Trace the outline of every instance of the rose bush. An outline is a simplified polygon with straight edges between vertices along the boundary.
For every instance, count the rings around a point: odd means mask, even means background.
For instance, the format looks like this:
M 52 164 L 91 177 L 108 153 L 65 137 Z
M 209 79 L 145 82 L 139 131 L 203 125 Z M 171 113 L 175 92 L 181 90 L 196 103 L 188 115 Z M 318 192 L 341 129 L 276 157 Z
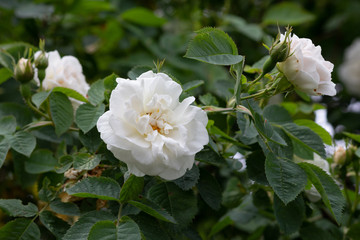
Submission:
M 345 85 L 346 88 L 348 92 L 354 95 L 359 97 L 360 95 L 360 38 L 354 40 L 352 44 L 345 50 L 344 62 L 339 66 L 339 76 L 342 81 Z
M 111 93 L 109 110 L 100 117 L 97 123 L 97 127 L 103 140 L 107 144 L 107 148 L 120 160 L 127 164 L 129 172 L 139 176 L 149 175 L 161 177 L 168 180 L 172 180 L 180 177 L 193 166 L 195 154 L 201 150 L 208 142 L 208 135 L 206 127 L 208 121 L 206 113 L 198 107 L 190 105 L 196 98 L 188 97 L 180 103 L 179 98 L 182 91 L 181 86 L 164 73 L 155 73 L 149 71 L 142 74 L 135 80 L 117 78 L 117 86 Z
M 330 62 L 325 60 L 321 54 L 321 46 L 315 46 L 310 39 L 304 38 L 300 38 L 294 34 L 290 38 L 290 56 L 283 62 L 278 63 L 278 68 L 294 86 L 296 88 L 311 95 L 325 95 L 334 96 L 336 93 L 335 85 L 331 80 L 331 73 L 333 70 L 333 64 Z M 286 38 L 283 34 L 280 39 L 282 41 Z

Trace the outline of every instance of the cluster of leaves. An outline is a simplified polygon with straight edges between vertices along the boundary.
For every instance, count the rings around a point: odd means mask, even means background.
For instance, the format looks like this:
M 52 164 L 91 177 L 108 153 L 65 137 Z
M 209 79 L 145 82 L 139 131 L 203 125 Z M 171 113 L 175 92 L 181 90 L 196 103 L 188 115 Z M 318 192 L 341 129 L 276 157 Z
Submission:
M 108 107 L 109 97 L 116 84 L 114 74 L 93 82 L 86 98 L 74 90 L 58 87 L 48 91 L 40 91 L 34 83 L 20 86 L 20 100 L 0 103 L 0 176 L 1 185 L 0 214 L 0 239 L 231 239 L 235 238 L 264 239 L 315 239 L 342 239 L 345 233 L 343 226 L 349 227 L 346 237 L 357 239 L 360 225 L 354 223 L 359 217 L 357 206 L 359 185 L 358 168 L 359 150 L 347 163 L 332 170 L 332 176 L 309 162 L 296 162 L 294 156 L 311 161 L 316 153 L 323 158 L 327 157 L 324 144 L 333 145 L 331 135 L 313 121 L 313 112 L 324 106 L 310 103 L 310 98 L 299 93 L 301 100 L 284 102 L 280 105 L 267 105 L 266 96 L 256 101 L 247 97 L 274 79 L 275 72 L 266 75 L 263 82 L 250 86 L 254 74 L 259 74 L 266 57 L 251 65 L 245 63 L 245 57 L 258 61 L 256 51 L 237 46 L 246 46 L 263 41 L 270 46 L 269 35 L 260 25 L 248 23 L 242 18 L 225 12 L 220 20 L 227 31 L 239 33 L 241 37 L 236 43 L 223 31 L 215 28 L 206 28 L 196 31 L 196 35 L 189 44 L 184 59 L 180 56 L 186 50 L 183 46 L 191 37 L 186 31 L 164 34 L 157 43 L 153 30 L 165 24 L 166 20 L 157 16 L 148 9 L 127 5 L 126 10 L 118 14 L 118 6 L 107 1 L 69 1 L 62 5 L 38 4 L 25 5 L 17 1 L 7 4 L 0 1 L 0 5 L 24 19 L 37 19 L 54 25 L 46 39 L 57 40 L 52 34 L 64 34 L 64 39 L 71 38 L 64 33 L 96 22 L 92 29 L 80 31 L 74 38 L 83 39 L 87 51 L 81 50 L 79 40 L 72 40 L 68 42 L 78 52 L 86 73 L 102 77 L 113 71 L 123 77 L 126 73 L 131 80 L 150 69 L 153 59 L 166 59 L 163 70 L 180 79 L 184 90 L 183 96 L 198 94 L 198 103 L 208 112 L 210 143 L 196 155 L 196 163 L 183 177 L 168 182 L 156 177 L 127 175 L 127 167 L 107 150 L 95 126 L 98 119 Z M 296 4 L 288 2 L 272 5 L 261 18 L 263 26 L 309 23 L 316 17 Z M 35 47 L 24 43 L 0 44 L 0 83 L 17 86 L 13 77 L 13 65 L 26 50 Z M 132 53 L 117 61 L 107 56 L 118 49 L 127 49 Z M 306 193 L 313 185 L 321 196 L 321 201 L 315 203 L 309 200 Z M 94 20 L 87 17 L 102 12 L 107 12 L 105 28 L 101 18 Z M 84 103 L 74 112 L 69 97 Z M 245 163 L 232 158 L 238 151 L 246 158 Z M 64 15 L 68 13 L 61 22 L 57 19 L 47 20 L 53 14 Z M 360 135 L 345 133 L 354 141 L 360 143 Z M 196 10 L 190 20 L 199 25 L 210 25 L 196 20 Z M 67 44 L 49 42 L 50 46 L 55 47 L 59 44 L 68 52 Z M 76 20 L 74 16 L 81 16 L 84 21 Z M 243 42 L 244 36 L 253 43 Z M 131 38 L 123 38 L 126 32 Z M 182 79 L 204 79 L 188 81 Z M 345 195 L 344 199 L 339 182 Z

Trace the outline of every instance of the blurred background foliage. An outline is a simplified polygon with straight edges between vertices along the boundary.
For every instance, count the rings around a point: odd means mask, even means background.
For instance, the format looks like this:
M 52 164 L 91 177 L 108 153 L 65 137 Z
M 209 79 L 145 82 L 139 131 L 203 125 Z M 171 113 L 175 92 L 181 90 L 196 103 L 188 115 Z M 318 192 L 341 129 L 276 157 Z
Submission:
M 297 36 L 309 38 L 317 45 L 321 45 L 324 58 L 335 64 L 333 80 L 337 85 L 338 94 L 335 98 L 325 97 L 312 99 L 328 107 L 328 118 L 332 125 L 346 131 L 358 133 L 360 128 L 359 113 L 347 111 L 349 103 L 357 100 L 348 94 L 338 77 L 337 68 L 343 61 L 344 50 L 355 38 L 360 36 L 360 2 L 356 0 L 300 0 L 296 1 L 250 0 L 227 0 L 223 1 L 213 0 L 160 0 L 156 1 L 148 0 L 137 1 L 133 0 L 23 0 L 0 0 L 0 48 L 4 48 L 10 42 L 24 42 L 37 46 L 40 38 L 46 39 L 46 51 L 58 50 L 61 55 L 74 55 L 79 59 L 88 82 L 91 83 L 113 73 L 125 78 L 131 73 L 155 67 L 153 61 L 166 59 L 163 71 L 170 74 L 183 84 L 195 80 L 202 80 L 206 83 L 192 92 L 203 105 L 225 105 L 232 93 L 228 90 L 233 88 L 234 83 L 225 67 L 211 65 L 184 58 L 186 47 L 196 31 L 206 26 L 218 27 L 228 33 L 234 40 L 239 50 L 239 54 L 246 56 L 246 65 L 253 66 L 254 71 L 245 71 L 252 79 L 259 70 L 257 61 L 269 53 L 262 44 L 270 45 L 278 30 L 278 24 L 283 32 L 285 26 L 292 25 Z M 310 98 L 300 97 L 296 94 L 290 94 L 284 100 L 283 106 L 288 109 L 291 115 L 302 114 L 302 118 L 314 117 L 312 112 L 322 105 L 312 105 Z M 15 102 L 22 103 L 18 84 L 15 80 L 7 81 L 6 77 L 0 77 L 0 105 L 4 102 Z M 20 196 L 25 193 L 9 183 L 0 187 L 1 198 Z M 25 180 L 29 187 L 37 180 L 22 169 L 14 166 L 16 174 Z M 211 212 L 206 220 L 198 224 L 213 225 L 217 218 L 211 218 Z M 23 110 L 22 115 L 25 123 L 31 121 L 31 114 Z M 221 129 L 227 120 L 221 116 L 212 116 L 224 120 L 216 122 Z M 240 228 L 246 228 L 247 219 L 239 219 Z M 241 212 L 240 217 L 246 216 L 246 209 L 237 209 Z M 4 106 L 0 106 L 0 115 L 7 111 Z M 271 228 L 267 228 L 268 236 L 274 237 Z M 4 175 L 0 172 L 0 183 Z M 10 171 L 4 167 L 1 171 Z M 23 52 L 17 54 L 19 59 Z

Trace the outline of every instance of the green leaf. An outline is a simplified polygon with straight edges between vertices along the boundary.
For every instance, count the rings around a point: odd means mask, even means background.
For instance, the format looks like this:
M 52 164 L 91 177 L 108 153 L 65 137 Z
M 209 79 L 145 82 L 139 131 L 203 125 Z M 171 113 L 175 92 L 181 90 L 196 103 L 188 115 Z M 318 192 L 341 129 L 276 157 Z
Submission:
M 71 202 L 63 202 L 59 199 L 56 199 L 50 203 L 50 207 L 54 212 L 65 215 L 72 216 L 80 216 L 80 212 L 79 208 L 75 203 Z
M 42 173 L 55 170 L 55 166 L 57 165 L 57 160 L 53 157 L 53 153 L 51 151 L 44 149 L 38 149 L 32 154 L 28 161 L 25 162 L 25 169 L 28 173 L 35 174 Z
M 73 108 L 71 103 L 67 96 L 62 93 L 58 92 L 52 92 L 50 96 L 50 110 L 52 119 L 55 125 L 55 131 L 58 136 L 62 135 L 64 133 L 69 129 L 72 124 L 73 120 Z
M 185 191 L 189 190 L 197 184 L 198 180 L 200 175 L 198 166 L 195 163 L 192 168 L 187 170 L 185 174 L 181 177 L 175 180 L 173 180 L 174 183 L 183 190 Z
M 117 240 L 124 240 L 122 239 L 131 240 L 140 240 L 142 239 L 140 230 L 137 224 L 130 218 L 126 216 L 123 216 L 117 227 Z
M 171 240 L 166 230 L 165 229 L 167 224 L 159 224 L 159 222 L 151 216 L 144 213 L 139 213 L 141 214 L 133 215 L 132 218 L 138 225 L 145 239 L 150 240 Z
M 307 224 L 301 228 L 299 232 L 302 240 L 313 240 L 315 235 L 317 240 L 331 240 L 342 239 L 342 235 L 340 238 L 333 237 L 335 236 L 330 232 L 326 231 L 323 229 L 317 226 L 313 223 L 309 224 Z
M 237 47 L 233 41 L 226 33 L 219 29 L 213 28 L 204 28 L 196 32 L 198 33 L 193 40 L 189 44 L 185 57 L 212 64 L 219 65 L 230 65 L 239 63 L 243 60 L 243 56 L 238 55 Z
M 56 192 L 53 186 L 50 186 L 51 181 L 50 181 L 48 177 L 45 177 L 42 182 L 42 186 L 40 190 L 38 195 L 40 200 L 45 202 L 49 202 L 54 201 Z
M 85 134 L 81 131 L 79 133 L 79 139 L 83 145 L 87 148 L 89 152 L 91 152 L 95 153 L 98 149 L 100 146 L 102 142 L 102 140 L 98 131 L 96 128 L 94 128 Z
M 31 99 L 33 103 L 34 103 L 37 108 L 39 108 L 42 104 L 49 96 L 51 92 L 52 91 L 43 91 L 39 92 L 33 95 Z
M 11 71 L 13 71 L 15 65 L 15 61 L 13 57 L 5 50 L 0 47 L 0 64 L 6 68 Z
M 58 161 L 58 163 L 55 167 L 55 172 L 61 174 L 61 173 L 65 173 L 73 164 L 73 157 L 69 155 L 64 155 L 66 156 L 61 156 Z
M 11 134 L 15 132 L 16 128 L 17 125 L 16 120 L 14 116 L 10 115 L 11 116 L 6 116 L 0 119 L 0 135 L 4 135 Z
M 39 240 L 40 238 L 40 231 L 37 225 L 30 219 L 20 218 L 18 218 L 6 224 L 6 225 L 1 228 L 0 229 L 0 239 L 13 240 Z
M 342 218 L 343 213 L 342 212 L 345 205 L 345 200 L 338 186 L 330 176 L 320 168 L 312 164 L 303 162 L 298 165 L 303 168 L 307 174 L 308 178 L 312 183 L 320 194 L 325 205 L 329 209 L 331 213 L 334 217 L 340 226 Z
M 55 216 L 49 211 L 42 211 L 39 217 L 41 222 L 57 239 L 61 239 L 70 227 L 70 226 L 68 223 L 61 219 Z
M 105 109 L 105 105 L 103 104 L 97 105 L 99 106 L 94 106 L 90 104 L 84 104 L 80 105 L 76 112 L 75 121 L 79 128 L 85 133 L 86 133 L 92 129 L 96 124 L 99 117 L 104 113 Z
M 297 144 L 304 148 L 308 150 L 316 153 L 322 157 L 322 158 L 326 158 L 325 150 L 324 148 L 324 144 L 321 138 L 309 128 L 301 126 L 299 126 L 293 123 L 288 123 L 283 125 L 279 127 L 284 130 L 287 135 L 293 140 L 293 145 Z
M 176 221 L 166 210 L 162 208 L 158 205 L 154 203 L 147 199 L 143 198 L 142 197 L 141 201 L 134 201 L 132 200 L 128 203 L 138 208 L 148 214 L 160 220 L 173 223 L 176 223 Z
M 263 114 L 264 118 L 265 118 L 272 123 L 280 124 L 291 123 L 292 121 L 292 119 L 290 115 L 286 109 L 278 105 L 273 105 L 275 104 L 271 105 L 267 105 L 263 110 Z
M 144 178 L 142 177 L 138 177 L 134 175 L 130 175 L 130 176 L 125 182 L 122 187 L 120 194 L 120 201 L 122 202 L 126 202 L 130 200 L 137 199 L 139 195 L 142 191 L 144 186 Z
M 234 27 L 234 29 L 253 40 L 259 42 L 262 38 L 264 34 L 262 29 L 258 24 L 254 24 L 246 22 L 244 19 L 238 16 L 228 14 L 224 14 L 224 21 L 228 22 L 230 25 Z
M 104 85 L 105 89 L 109 90 L 113 90 L 116 86 L 117 85 L 116 78 L 118 78 L 118 76 L 116 74 L 112 73 L 112 74 L 108 76 L 103 79 L 104 83 Z
M 91 170 L 93 169 L 100 163 L 101 159 L 101 155 L 91 155 L 87 153 L 76 153 L 78 154 L 74 155 L 74 162 L 73 160 L 74 168 L 77 170 Z
M 294 200 L 285 205 L 277 195 L 274 195 L 274 211 L 276 219 L 279 225 L 281 230 L 287 235 L 288 235 L 297 231 L 300 227 L 305 216 L 305 205 L 302 196 L 300 195 Z
M 325 144 L 330 145 L 332 145 L 332 139 L 330 134 L 323 128 L 319 125 L 312 121 L 307 119 L 298 119 L 294 121 L 297 125 L 302 126 L 308 127 L 309 128 L 314 132 L 320 136 Z
M 224 218 L 219 221 L 214 225 L 213 225 L 209 234 L 208 237 L 209 238 L 214 235 L 221 231 L 222 230 L 226 227 L 233 224 L 233 222 L 229 216 L 228 216 Z
M 204 81 L 202 80 L 196 80 L 189 82 L 185 83 L 182 87 L 183 87 L 183 91 L 190 91 L 204 84 Z
M 8 152 L 10 148 L 10 144 L 4 137 L 0 136 L 0 168 L 1 168 L 6 158 Z
M 256 151 L 252 153 L 246 158 L 246 160 L 247 172 L 249 176 L 250 179 L 260 184 L 265 185 L 269 185 L 265 172 L 265 161 L 266 157 L 264 155 L 262 151 Z
M 37 214 L 38 210 L 37 206 L 32 203 L 28 203 L 27 205 L 23 205 L 20 199 L 0 199 L 0 208 L 6 213 L 11 216 L 16 217 L 31 217 Z
M 1 68 L 0 71 L 0 84 L 1 84 L 5 82 L 13 76 L 13 74 L 11 70 L 7 68 Z
M 163 183 L 155 185 L 150 188 L 148 192 L 148 199 L 156 203 L 167 210 L 174 218 L 179 225 L 184 226 L 189 224 L 195 216 L 198 210 L 197 207 L 197 199 L 194 195 L 192 191 L 183 191 L 174 184 L 167 182 L 168 183 Z
M 18 152 L 28 157 L 29 157 L 35 148 L 36 146 L 36 139 L 33 135 L 28 132 L 24 132 L 22 131 L 14 134 L 10 139 L 11 148 L 12 148 Z
M 246 192 L 244 188 L 241 187 L 242 183 L 235 177 L 231 177 L 227 182 L 225 188 L 225 189 L 222 194 L 222 204 L 228 208 L 232 208 L 238 206 L 242 201 L 242 199 Z
M 106 220 L 115 221 L 116 218 L 111 214 L 107 212 L 103 211 L 94 211 L 83 214 L 80 218 L 66 233 L 63 238 L 63 240 L 87 240 L 89 235 L 89 233 L 94 224 L 98 222 Z
M 360 222 L 358 222 L 352 225 L 351 226 L 346 235 L 348 237 L 353 240 L 360 240 Z
M 201 197 L 209 206 L 215 210 L 219 209 L 221 205 L 221 194 L 222 192 L 219 184 L 215 178 L 215 177 L 211 175 L 208 171 L 202 170 L 200 172 L 200 178 L 197 187 Z
M 118 183 L 114 180 L 110 178 L 104 177 L 88 177 L 77 183 L 65 191 L 70 195 L 81 197 L 96 198 L 104 200 L 111 200 L 118 201 L 120 193 L 120 187 Z
M 117 240 L 117 231 L 116 226 L 113 221 L 105 220 L 104 221 L 100 221 L 93 225 L 89 233 L 88 240 Z
M 263 17 L 263 23 L 267 25 L 271 24 L 276 25 L 276 24 L 284 26 L 290 25 L 294 26 L 306 23 L 315 19 L 315 16 L 304 9 L 299 5 L 297 3 L 289 2 L 281 2 L 283 3 L 274 4 L 266 11 Z
M 265 171 L 267 179 L 275 192 L 279 198 L 283 201 L 285 205 L 294 200 L 297 196 L 305 187 L 307 183 L 307 178 L 306 174 L 303 169 L 293 162 L 284 159 L 278 158 L 271 153 L 267 155 L 265 163 Z
M 151 11 L 145 8 L 140 7 L 136 7 L 126 11 L 121 14 L 122 19 L 131 22 L 144 26 L 151 26 L 156 27 L 161 26 L 167 22 L 166 19 L 158 17 Z
M 343 132 L 344 135 L 354 140 L 359 143 L 360 143 L 360 134 L 355 134 L 347 132 Z
M 5 116 L 13 115 L 16 119 L 18 126 L 22 126 L 26 125 L 31 122 L 32 122 L 32 113 L 26 106 L 18 104 L 19 103 L 9 102 L 1 102 L 0 105 L 0 118 L 4 117 Z
M 87 103 L 88 101 L 84 96 L 75 90 L 69 88 L 61 87 L 56 87 L 52 89 L 52 92 L 60 92 L 71 98 Z
M 255 120 L 254 123 L 257 130 L 261 135 L 265 137 L 268 141 L 278 144 L 278 145 L 287 146 L 287 144 L 285 140 L 281 137 L 277 131 L 275 131 L 273 127 L 268 120 L 263 118 L 259 113 L 254 113 Z
M 105 98 L 104 96 L 105 88 L 104 84 L 104 80 L 98 80 L 92 84 L 88 92 L 88 99 L 90 103 L 94 105 L 98 105 L 103 102 Z
M 195 159 L 198 161 L 204 162 L 212 165 L 219 166 L 224 165 L 226 164 L 225 160 L 214 151 L 211 149 L 207 147 L 205 147 L 202 151 L 198 152 L 195 156 Z
M 128 75 L 128 76 L 131 80 L 135 80 L 142 74 L 150 70 L 152 70 L 152 67 L 144 66 L 136 66 L 134 67 L 129 71 L 127 75 Z

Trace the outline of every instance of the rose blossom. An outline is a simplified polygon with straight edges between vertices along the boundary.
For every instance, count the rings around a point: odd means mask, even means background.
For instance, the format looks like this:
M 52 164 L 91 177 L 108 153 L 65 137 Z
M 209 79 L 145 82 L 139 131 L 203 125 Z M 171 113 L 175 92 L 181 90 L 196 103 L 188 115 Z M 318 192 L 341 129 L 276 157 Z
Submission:
M 137 176 L 149 175 L 154 176 L 159 176 L 167 180 L 177 179 L 185 174 L 186 170 L 191 168 L 194 162 L 194 157 L 209 141 L 206 127 L 208 120 L 206 113 L 198 107 L 189 105 L 194 101 L 194 97 L 188 97 L 180 103 L 179 98 L 182 91 L 181 86 L 164 73 L 155 73 L 149 71 L 142 74 L 135 80 L 117 78 L 118 86 L 111 92 L 109 110 L 100 117 L 97 123 L 97 127 L 103 140 L 107 144 L 107 148 L 113 153 L 115 157 L 127 164 L 129 172 Z
M 331 73 L 333 69 L 333 65 L 330 61 L 325 61 L 321 54 L 321 46 L 315 46 L 310 39 L 304 38 L 298 38 L 294 33 L 290 38 L 290 56 L 283 62 L 277 64 L 278 68 L 294 86 L 296 88 L 311 95 L 327 95 L 332 96 L 336 95 L 335 85 L 331 80 Z M 285 37 L 283 34 L 279 40 L 284 41 Z
M 48 59 L 48 65 L 45 71 L 45 77 L 42 83 L 45 90 L 50 90 L 56 87 L 63 87 L 73 89 L 81 94 L 86 97 L 88 91 L 90 87 L 86 81 L 82 71 L 82 67 L 78 59 L 73 56 L 65 56 L 61 58 L 57 50 L 47 53 Z M 74 110 L 78 109 L 77 108 L 82 102 L 78 101 L 74 99 L 71 99 Z M 41 50 L 35 53 L 35 59 L 41 54 Z M 36 77 L 38 82 L 40 80 Z
M 348 92 L 352 94 L 360 97 L 360 38 L 357 38 L 345 51 L 345 55 L 344 59 L 345 61 L 340 65 L 339 70 L 339 76 L 340 78 L 344 83 Z

